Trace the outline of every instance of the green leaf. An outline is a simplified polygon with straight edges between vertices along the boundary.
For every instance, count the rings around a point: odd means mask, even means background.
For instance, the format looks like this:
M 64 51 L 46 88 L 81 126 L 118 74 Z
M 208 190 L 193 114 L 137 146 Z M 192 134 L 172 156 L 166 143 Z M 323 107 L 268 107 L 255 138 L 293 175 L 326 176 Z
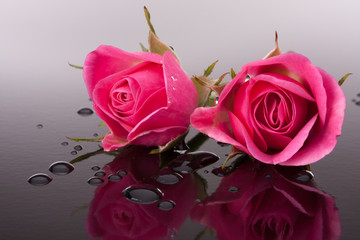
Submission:
M 156 35 L 155 30 L 151 22 L 150 17 L 151 19 L 150 13 L 146 7 L 145 5 L 144 8 L 145 17 L 147 21 L 149 27 L 151 31 L 152 32 L 153 32 L 156 37 Z
M 214 62 L 205 70 L 203 75 L 206 77 L 208 77 L 212 72 L 216 64 L 217 64 L 218 60 L 217 60 Z
M 68 65 L 74 68 L 79 69 L 83 69 L 83 66 L 80 66 L 72 64 L 68 62 Z
M 352 73 L 348 73 L 344 75 L 338 82 L 339 85 L 341 86 L 350 75 L 352 75 Z
M 231 77 L 232 79 L 236 77 L 237 74 L 236 73 L 232 67 L 231 69 L 231 73 L 230 71 Z
M 77 138 L 65 137 L 68 138 L 70 140 L 72 140 L 76 142 L 84 141 L 89 142 L 101 142 L 104 138 L 104 136 L 99 136 L 101 137 L 89 138 Z
M 183 134 L 181 135 L 174 139 L 173 139 L 165 145 L 163 146 L 159 146 L 158 148 L 154 149 L 149 153 L 151 154 L 156 154 L 164 152 L 172 148 L 178 144 L 185 139 L 186 135 L 188 134 L 189 130 L 188 130 Z
M 139 43 L 143 52 L 149 52 L 149 50 L 141 43 Z

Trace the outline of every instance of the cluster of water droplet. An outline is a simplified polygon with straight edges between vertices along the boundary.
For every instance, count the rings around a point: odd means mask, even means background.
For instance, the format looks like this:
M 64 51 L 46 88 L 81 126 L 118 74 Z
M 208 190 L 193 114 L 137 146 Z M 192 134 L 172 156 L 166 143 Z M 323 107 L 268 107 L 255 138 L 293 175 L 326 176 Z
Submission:
M 74 170 L 74 166 L 70 163 L 63 161 L 57 161 L 50 165 L 48 170 L 52 173 L 56 175 L 66 175 L 70 173 Z M 52 179 L 48 174 L 42 173 L 38 173 L 29 177 L 28 180 L 29 183 L 35 186 L 41 186 L 46 185 L 52 181 Z

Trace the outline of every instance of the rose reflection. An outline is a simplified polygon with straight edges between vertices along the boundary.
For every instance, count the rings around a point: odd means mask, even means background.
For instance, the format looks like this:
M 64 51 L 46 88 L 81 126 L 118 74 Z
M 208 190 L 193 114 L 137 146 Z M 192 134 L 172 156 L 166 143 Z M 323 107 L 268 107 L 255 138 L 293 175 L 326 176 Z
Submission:
M 173 231 L 179 228 L 183 223 L 187 217 L 196 197 L 196 187 L 195 180 L 192 174 L 183 174 L 176 173 L 180 181 L 168 183 L 163 181 L 158 181 L 158 176 L 167 176 L 173 173 L 170 169 L 164 168 L 159 171 L 159 167 L 161 163 L 160 155 L 156 154 L 149 154 L 151 149 L 146 147 L 134 147 L 125 150 L 111 162 L 104 166 L 103 170 L 106 174 L 104 183 L 98 186 L 90 206 L 86 224 L 89 237 L 100 237 L 103 239 L 117 239 L 128 240 L 132 239 L 141 240 L 164 239 L 169 238 Z M 126 198 L 123 191 L 132 185 L 136 188 L 159 189 L 162 194 L 159 200 L 152 203 L 144 204 L 135 203 Z M 110 181 L 107 177 L 118 173 L 119 171 L 128 173 L 118 181 Z M 172 204 L 172 208 L 169 208 L 169 204 Z
M 192 219 L 215 230 L 218 238 L 223 240 L 240 239 L 315 239 L 321 240 L 339 239 L 341 232 L 338 212 L 333 198 L 317 188 L 314 181 L 302 167 L 282 167 L 263 164 L 246 159 L 232 174 L 223 178 L 215 193 L 205 199 L 194 207 L 191 214 Z

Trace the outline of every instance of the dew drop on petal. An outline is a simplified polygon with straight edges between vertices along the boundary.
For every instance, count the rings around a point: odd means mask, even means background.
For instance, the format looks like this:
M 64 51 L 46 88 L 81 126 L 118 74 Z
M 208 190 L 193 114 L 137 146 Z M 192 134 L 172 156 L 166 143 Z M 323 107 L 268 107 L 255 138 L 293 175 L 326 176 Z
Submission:
M 53 179 L 46 174 L 42 173 L 38 173 L 29 177 L 28 180 L 29 183 L 35 186 L 41 186 L 46 185 L 52 181 L 52 180 Z
M 70 173 L 74 170 L 74 166 L 71 163 L 63 161 L 57 161 L 59 162 L 54 162 L 54 163 L 50 165 L 49 170 L 51 172 L 54 174 L 59 175 L 65 175 Z

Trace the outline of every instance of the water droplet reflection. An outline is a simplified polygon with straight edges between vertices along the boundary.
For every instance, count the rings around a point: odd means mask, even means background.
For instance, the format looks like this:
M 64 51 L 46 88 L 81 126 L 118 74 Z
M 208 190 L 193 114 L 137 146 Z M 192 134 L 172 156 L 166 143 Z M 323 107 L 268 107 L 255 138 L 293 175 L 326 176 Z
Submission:
M 234 186 L 230 186 L 228 189 L 229 192 L 238 192 L 239 190 L 239 188 Z
M 93 114 L 93 110 L 89 108 L 84 108 L 80 109 L 77 113 L 81 116 L 89 116 Z
M 39 129 L 42 129 L 43 127 L 43 125 L 41 124 L 39 124 L 35 126 Z
M 297 174 L 296 179 L 298 181 L 303 182 L 307 182 L 311 180 L 314 176 L 312 172 L 307 170 L 304 170 Z
M 157 181 L 163 184 L 169 184 L 167 185 L 175 184 L 179 182 L 181 177 L 180 175 L 170 174 L 163 174 L 165 175 L 161 175 L 156 178 L 156 182 Z
M 117 176 L 118 175 L 122 177 L 123 177 L 128 174 L 127 173 L 127 172 L 123 170 L 121 170 L 117 172 Z
M 53 179 L 46 174 L 42 173 L 38 173 L 29 177 L 28 182 L 33 185 L 36 186 L 41 186 L 46 185 L 52 181 L 52 180 Z
M 108 176 L 108 180 L 114 182 L 119 181 L 123 178 L 122 177 L 118 175 L 114 175 L 112 174 Z
M 152 204 L 158 201 L 162 198 L 163 194 L 159 189 L 150 188 L 138 187 L 131 187 L 131 186 L 127 188 L 122 192 L 125 197 L 129 200 L 135 203 L 142 204 Z
M 71 164 L 67 162 L 63 161 L 59 161 L 50 165 L 49 170 L 51 172 L 54 174 L 59 175 L 64 175 L 68 174 L 74 170 L 74 166 Z
M 93 177 L 89 179 L 88 180 L 87 182 L 91 185 L 96 186 L 101 184 L 105 181 L 101 178 L 95 177 Z
M 162 201 L 157 204 L 157 205 L 159 208 L 160 209 L 164 211 L 168 211 L 173 209 L 174 208 L 176 204 L 173 201 L 169 200 L 165 200 L 167 201 Z

